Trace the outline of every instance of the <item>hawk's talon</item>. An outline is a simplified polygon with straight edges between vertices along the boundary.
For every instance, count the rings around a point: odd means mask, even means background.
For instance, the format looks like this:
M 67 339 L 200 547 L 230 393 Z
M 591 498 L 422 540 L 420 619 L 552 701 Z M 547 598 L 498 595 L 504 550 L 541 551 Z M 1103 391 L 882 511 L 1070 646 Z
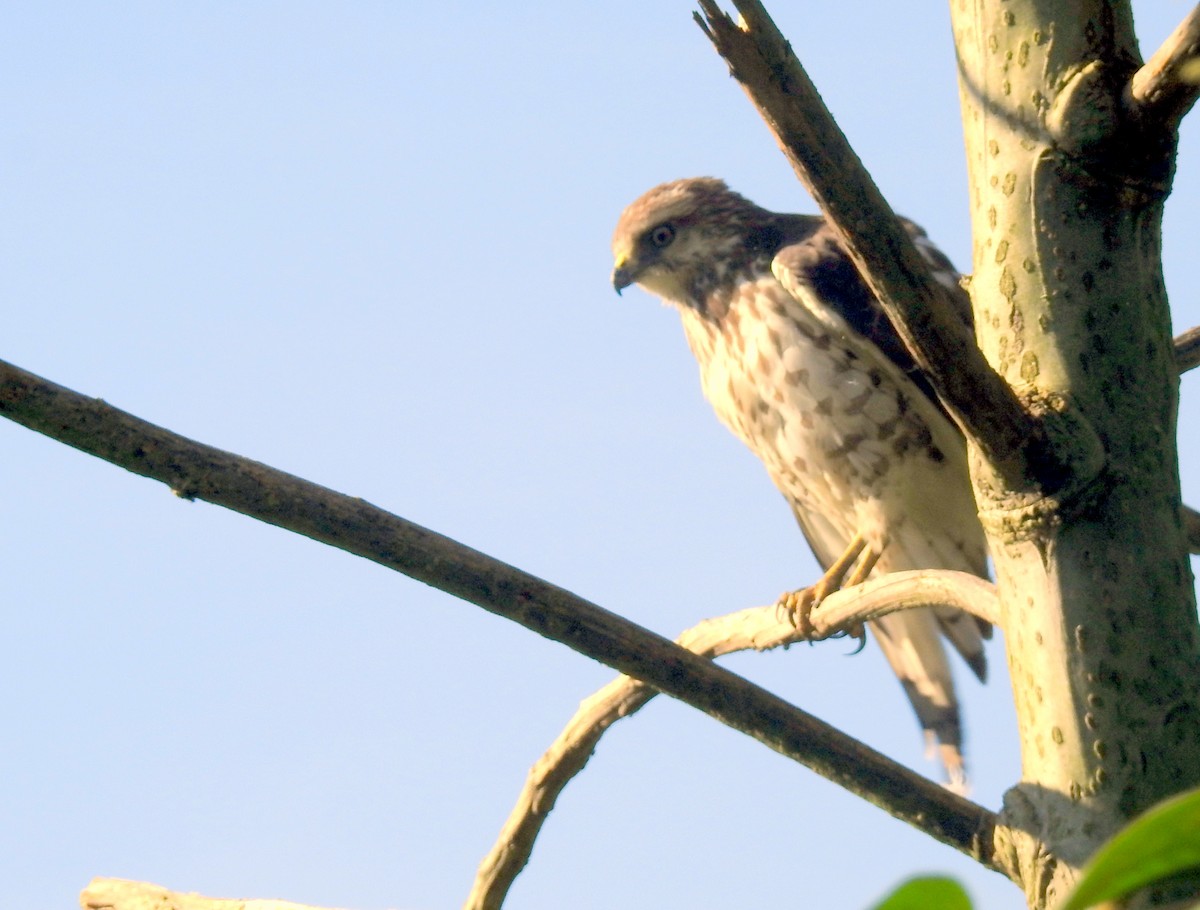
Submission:
M 776 620 L 789 622 L 803 639 L 814 640 L 815 628 L 811 620 L 812 613 L 833 590 L 821 590 L 826 587 L 819 582 L 815 585 L 786 593 L 779 598 L 775 605 Z M 851 654 L 859 654 L 866 645 L 867 638 L 864 624 L 859 621 L 843 629 L 840 629 L 825 636 L 831 638 L 851 637 L 857 640 L 857 647 Z
M 812 639 L 814 631 L 814 627 L 811 621 L 811 613 L 828 592 L 822 590 L 819 584 L 786 593 L 780 597 L 776 604 L 776 615 L 779 620 L 786 620 L 804 639 Z
M 864 624 L 860 623 L 856 623 L 843 631 L 842 634 L 853 638 L 858 642 L 856 648 L 851 652 L 849 656 L 853 656 L 862 652 L 865 647 L 867 642 L 867 638 Z

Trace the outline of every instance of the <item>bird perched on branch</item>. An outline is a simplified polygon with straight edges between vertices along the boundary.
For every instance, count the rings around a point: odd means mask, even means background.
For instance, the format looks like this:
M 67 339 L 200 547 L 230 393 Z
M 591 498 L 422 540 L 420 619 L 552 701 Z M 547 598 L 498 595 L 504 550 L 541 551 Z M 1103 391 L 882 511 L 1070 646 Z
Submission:
M 820 216 L 777 214 L 758 207 L 714 178 L 693 178 L 658 185 L 631 204 L 621 215 L 613 239 L 613 285 L 618 292 L 636 283 L 679 310 L 688 342 L 700 366 L 703 391 L 722 422 L 755 452 L 790 505 L 825 575 L 813 586 L 784 596 L 780 603 L 803 631 L 812 607 L 833 590 L 871 575 L 910 569 L 955 569 L 986 577 L 986 545 L 969 481 L 964 440 L 826 221 Z M 867 624 L 913 704 L 931 747 L 935 738 L 952 785 L 964 783 L 960 713 L 942 638 L 948 638 L 981 682 L 987 674 L 982 640 L 991 628 L 958 611 L 922 609 L 894 613 Z M 916 225 L 905 224 L 936 275 L 960 300 L 964 321 L 970 321 L 969 304 L 952 266 Z

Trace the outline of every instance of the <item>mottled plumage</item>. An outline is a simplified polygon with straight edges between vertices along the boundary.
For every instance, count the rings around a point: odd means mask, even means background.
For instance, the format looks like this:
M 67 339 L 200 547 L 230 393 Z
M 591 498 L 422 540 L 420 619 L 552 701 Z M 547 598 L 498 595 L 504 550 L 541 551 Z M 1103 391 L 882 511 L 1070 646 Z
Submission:
M 828 570 L 858 536 L 867 544 L 860 566 L 876 559 L 873 574 L 920 568 L 956 569 L 986 576 L 986 548 L 969 482 L 963 438 L 941 408 L 930 385 L 822 217 L 770 213 L 731 191 L 719 179 L 699 178 L 666 183 L 647 192 L 623 212 L 614 235 L 614 286 L 620 290 L 635 282 L 677 308 L 700 369 L 703 390 L 722 422 L 753 450 L 791 506 L 819 562 Z M 869 624 L 913 704 L 924 730 L 941 742 L 943 760 L 953 781 L 962 781 L 961 726 L 953 682 L 940 636 L 947 636 L 981 681 L 987 673 L 981 638 L 991 631 L 958 611 L 899 612 Z M 906 225 L 940 279 L 960 297 L 964 321 L 971 318 L 953 268 L 915 225 Z

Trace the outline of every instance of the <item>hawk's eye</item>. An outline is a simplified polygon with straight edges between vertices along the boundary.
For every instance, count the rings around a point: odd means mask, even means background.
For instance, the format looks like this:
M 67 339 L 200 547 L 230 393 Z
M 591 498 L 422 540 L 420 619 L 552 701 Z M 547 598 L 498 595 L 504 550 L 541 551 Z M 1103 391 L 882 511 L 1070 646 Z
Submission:
M 651 244 L 656 248 L 662 249 L 671 243 L 675 236 L 675 230 L 670 224 L 664 224 L 655 228 L 650 232 L 649 237 Z

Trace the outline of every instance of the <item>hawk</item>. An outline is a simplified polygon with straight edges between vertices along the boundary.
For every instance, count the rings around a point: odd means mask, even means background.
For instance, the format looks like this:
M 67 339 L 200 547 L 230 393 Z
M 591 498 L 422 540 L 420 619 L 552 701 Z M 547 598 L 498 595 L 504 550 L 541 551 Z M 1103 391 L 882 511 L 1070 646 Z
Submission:
M 954 569 L 987 577 L 987 550 L 969 479 L 964 440 L 824 217 L 767 212 L 711 177 L 664 183 L 641 196 L 622 213 L 613 236 L 613 285 L 618 292 L 635 283 L 677 309 L 699 367 L 703 391 L 721 421 L 755 453 L 790 506 L 825 575 L 811 588 L 786 596 L 780 602 L 803 628 L 811 605 L 843 582 L 906 569 Z M 956 610 L 921 609 L 894 613 L 867 624 L 914 707 L 930 748 L 936 740 L 952 786 L 964 784 L 960 714 L 942 637 L 949 640 L 981 682 L 987 678 L 982 639 L 990 636 L 990 627 Z M 972 317 L 954 268 L 915 224 L 904 224 L 940 280 L 954 293 L 965 323 Z

